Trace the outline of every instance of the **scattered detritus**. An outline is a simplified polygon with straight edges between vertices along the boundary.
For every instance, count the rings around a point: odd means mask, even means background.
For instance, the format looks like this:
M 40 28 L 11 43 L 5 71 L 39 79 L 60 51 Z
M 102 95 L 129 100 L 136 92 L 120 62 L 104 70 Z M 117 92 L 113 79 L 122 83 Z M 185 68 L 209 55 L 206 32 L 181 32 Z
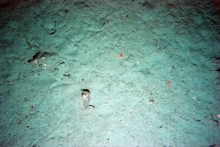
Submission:
M 28 49 L 30 49 L 30 50 L 34 47 L 39 49 L 39 47 L 35 45 L 32 45 L 27 39 L 26 37 L 24 40 L 26 42 L 29 47 Z
M 82 6 L 87 7 L 91 7 L 89 5 L 82 1 L 77 1 L 73 4 L 76 6 L 80 6 L 78 7 Z
M 151 99 L 149 100 L 150 104 L 156 103 L 155 102 L 155 100 L 153 99 Z
M 16 124 L 19 125 L 24 121 L 24 120 L 28 118 L 29 115 L 34 115 L 30 113 L 34 108 L 33 104 L 32 106 L 31 104 L 30 109 L 27 115 L 21 120 Z
M 50 35 L 52 35 L 56 33 L 56 29 L 52 29 L 54 28 L 50 29 L 49 34 Z
M 69 78 L 70 78 L 70 74 L 62 74 L 65 76 Z
M 61 62 L 60 65 L 63 64 L 65 64 L 65 62 Z
M 109 20 L 105 20 L 102 25 L 103 28 L 106 24 L 109 24 Z
M 211 116 L 212 120 L 216 122 L 218 127 L 219 124 L 219 121 L 214 118 L 213 114 L 211 114 Z
M 28 116 L 27 114 L 22 120 L 17 123 L 17 125 L 21 124 Z
M 143 8 L 143 6 L 153 8 L 153 5 L 146 0 L 143 2 L 139 2 L 139 5 L 140 3 Z
M 69 13 L 69 11 L 70 10 L 66 9 L 65 8 L 64 13 Z
M 46 58 L 44 57 L 54 56 L 58 54 L 54 52 L 50 53 L 51 52 L 43 52 L 39 51 L 33 55 L 32 59 L 29 59 L 28 62 L 29 63 L 35 60 L 35 59 Z

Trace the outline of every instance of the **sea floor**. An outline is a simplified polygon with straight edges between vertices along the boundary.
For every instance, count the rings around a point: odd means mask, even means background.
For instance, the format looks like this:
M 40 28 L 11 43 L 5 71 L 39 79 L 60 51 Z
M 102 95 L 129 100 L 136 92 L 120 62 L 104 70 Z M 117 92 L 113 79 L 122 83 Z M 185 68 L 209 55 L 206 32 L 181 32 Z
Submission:
M 219 72 L 220 42 L 219 29 L 220 19 L 218 2 L 214 0 L 205 2 L 191 1 L 152 0 L 147 1 L 111 0 L 89 1 L 61 0 L 36 0 L 28 1 L 22 0 L 16 1 L 9 0 L 0 2 L 0 74 L 1 78 L 0 87 L 0 104 L 1 118 L 0 147 L 43 147 L 102 146 L 126 146 L 133 147 L 140 146 L 200 147 L 220 144 L 220 128 L 218 114 L 220 114 L 220 91 Z M 83 102 L 81 89 L 88 89 L 90 94 L 89 108 L 83 107 Z

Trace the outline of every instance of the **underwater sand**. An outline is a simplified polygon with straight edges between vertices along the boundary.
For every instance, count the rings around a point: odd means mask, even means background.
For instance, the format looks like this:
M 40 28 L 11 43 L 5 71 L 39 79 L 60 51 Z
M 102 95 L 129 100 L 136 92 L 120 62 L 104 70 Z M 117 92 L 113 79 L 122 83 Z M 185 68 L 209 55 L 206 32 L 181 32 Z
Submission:
M 144 1 L 113 0 L 89 1 L 59 0 L 27 1 L 22 0 L 14 2 L 0 2 L 0 30 L 1 34 L 0 67 L 1 73 L 0 92 L 1 124 L 0 147 L 50 147 L 95 146 L 148 146 L 198 147 L 219 144 L 220 131 L 218 113 L 220 115 L 219 72 L 215 71 L 219 68 L 220 46 L 218 5 L 212 1 L 203 2 L 191 1 L 173 1 L 149 0 L 149 4 L 145 5 Z M 89 104 L 95 107 L 83 108 L 80 89 L 89 89 L 91 93 Z

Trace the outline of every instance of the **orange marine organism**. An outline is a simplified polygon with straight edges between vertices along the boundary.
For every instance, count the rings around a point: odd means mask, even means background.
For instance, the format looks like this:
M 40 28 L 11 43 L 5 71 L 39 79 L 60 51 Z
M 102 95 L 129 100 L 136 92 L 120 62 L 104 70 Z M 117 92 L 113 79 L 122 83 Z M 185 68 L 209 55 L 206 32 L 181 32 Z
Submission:
M 118 57 L 121 58 L 123 57 L 123 53 L 119 53 Z
M 169 81 L 166 81 L 166 84 L 171 84 L 171 81 L 167 80 Z

